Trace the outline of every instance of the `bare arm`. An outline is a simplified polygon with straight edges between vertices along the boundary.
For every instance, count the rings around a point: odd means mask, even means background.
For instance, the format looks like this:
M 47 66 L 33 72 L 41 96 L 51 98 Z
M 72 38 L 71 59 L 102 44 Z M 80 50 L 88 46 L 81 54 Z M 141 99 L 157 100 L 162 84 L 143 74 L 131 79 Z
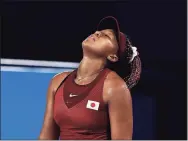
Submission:
M 124 81 L 120 78 L 113 78 L 113 79 L 109 81 L 108 86 L 107 95 L 108 93 L 109 116 L 110 118 L 111 132 L 111 139 L 114 140 L 120 140 L 118 139 L 125 140 L 130 140 L 132 139 L 133 125 L 132 105 L 132 99 L 129 91 Z
M 54 77 L 51 81 L 48 88 L 47 95 L 47 101 L 46 110 L 45 112 L 43 125 L 39 136 L 39 140 L 58 140 L 59 138 L 60 131 L 58 126 L 55 122 L 53 116 L 53 111 L 54 99 L 54 95 L 55 97 L 54 93 L 60 84 L 63 80 L 68 74 L 69 73 L 61 73 L 63 74 L 59 74 Z

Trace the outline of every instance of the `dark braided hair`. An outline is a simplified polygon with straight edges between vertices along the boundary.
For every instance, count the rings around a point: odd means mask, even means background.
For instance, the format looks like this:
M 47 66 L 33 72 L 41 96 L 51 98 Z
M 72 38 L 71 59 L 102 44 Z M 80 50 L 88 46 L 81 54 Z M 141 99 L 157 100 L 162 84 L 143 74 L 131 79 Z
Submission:
M 114 71 L 122 78 L 123 78 L 127 85 L 129 89 L 133 88 L 138 82 L 140 78 L 141 70 L 141 61 L 139 56 L 138 55 L 134 57 L 134 59 L 130 62 L 131 57 L 132 59 L 133 52 L 132 48 L 132 44 L 128 36 L 126 34 L 126 49 L 121 57 L 120 55 L 119 57 L 119 61 L 113 63 L 109 61 L 108 60 L 107 67 L 110 69 Z

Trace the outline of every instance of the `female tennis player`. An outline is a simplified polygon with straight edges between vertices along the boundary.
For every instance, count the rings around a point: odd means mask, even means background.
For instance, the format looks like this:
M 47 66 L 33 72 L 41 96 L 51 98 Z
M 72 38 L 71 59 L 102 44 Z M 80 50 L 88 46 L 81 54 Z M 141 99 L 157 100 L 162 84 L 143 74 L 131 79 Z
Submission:
M 60 73 L 54 76 L 49 85 L 47 96 L 47 103 L 43 126 L 40 134 L 39 139 L 44 140 L 48 139 L 53 140 L 59 139 L 64 140 L 106 140 L 108 139 L 119 140 L 117 139 L 126 140 L 132 139 L 133 129 L 133 124 L 132 101 L 130 91 L 131 88 L 136 85 L 140 77 L 141 69 L 141 64 L 136 47 L 133 47 L 126 35 L 121 32 L 120 33 L 118 21 L 113 17 L 109 16 L 102 19 L 99 24 L 96 32 L 85 39 L 82 43 L 83 53 L 83 57 L 78 68 L 71 72 L 66 72 Z

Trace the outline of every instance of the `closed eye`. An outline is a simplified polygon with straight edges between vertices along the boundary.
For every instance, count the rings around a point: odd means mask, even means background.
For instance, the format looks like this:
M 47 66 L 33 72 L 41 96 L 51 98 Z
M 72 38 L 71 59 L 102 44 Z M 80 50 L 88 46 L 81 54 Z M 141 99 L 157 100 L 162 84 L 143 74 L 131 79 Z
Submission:
M 109 35 L 107 34 L 103 34 L 110 39 L 111 39 Z

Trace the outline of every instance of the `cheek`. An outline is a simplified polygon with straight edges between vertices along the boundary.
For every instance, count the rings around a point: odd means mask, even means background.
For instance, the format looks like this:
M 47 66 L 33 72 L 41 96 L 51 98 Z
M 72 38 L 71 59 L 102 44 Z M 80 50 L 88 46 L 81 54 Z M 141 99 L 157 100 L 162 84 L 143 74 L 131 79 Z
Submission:
M 107 45 L 105 43 L 101 42 L 97 42 L 93 44 L 93 47 L 98 50 L 101 51 L 105 51 L 107 49 Z
M 109 53 L 113 48 L 112 44 L 109 42 L 102 42 L 100 45 L 100 49 L 106 53 Z
M 92 47 L 93 49 L 94 50 L 99 54 L 104 56 L 108 56 L 109 53 L 111 53 L 111 45 L 105 42 L 96 42 L 98 43 L 94 43 Z

